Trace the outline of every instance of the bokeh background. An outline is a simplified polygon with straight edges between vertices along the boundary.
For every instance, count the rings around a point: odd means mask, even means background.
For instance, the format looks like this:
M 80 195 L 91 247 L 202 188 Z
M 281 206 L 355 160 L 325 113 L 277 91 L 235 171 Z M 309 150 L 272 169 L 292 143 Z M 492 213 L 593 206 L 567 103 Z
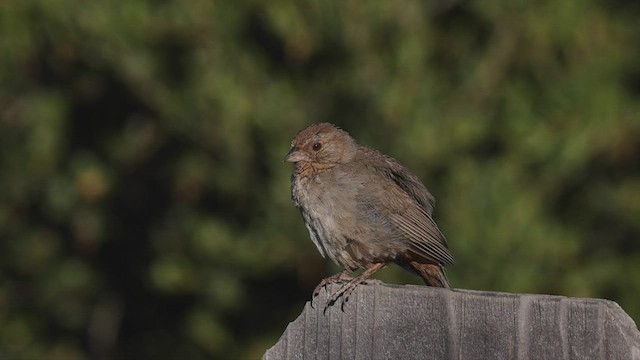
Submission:
M 638 322 L 640 315 L 640 2 L 625 1 L 293 1 L 129 0 L 125 1 L 7 0 L 0 2 L 0 357 L 4 359 L 195 359 L 260 357 L 299 313 L 319 279 L 339 269 L 320 257 L 289 197 L 291 164 L 281 162 L 295 133 L 312 122 L 327 121 L 340 125 L 360 141 L 395 157 L 415 172 L 439 200 L 435 215 L 458 262 L 447 270 L 452 284 L 459 288 L 614 299 Z M 376 276 L 388 282 L 421 284 L 420 279 L 392 265 Z

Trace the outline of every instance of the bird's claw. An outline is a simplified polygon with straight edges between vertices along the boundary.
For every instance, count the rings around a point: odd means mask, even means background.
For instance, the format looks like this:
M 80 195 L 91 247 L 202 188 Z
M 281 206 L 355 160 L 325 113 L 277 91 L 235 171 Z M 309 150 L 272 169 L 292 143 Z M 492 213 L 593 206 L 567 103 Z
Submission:
M 334 304 L 342 297 L 341 310 L 344 311 L 344 307 L 346 302 L 348 301 L 350 296 L 353 292 L 355 288 L 358 284 L 354 284 L 350 281 L 342 286 L 335 292 L 332 295 L 330 299 L 327 304 L 327 307 Z M 325 310 L 326 312 L 326 307 Z

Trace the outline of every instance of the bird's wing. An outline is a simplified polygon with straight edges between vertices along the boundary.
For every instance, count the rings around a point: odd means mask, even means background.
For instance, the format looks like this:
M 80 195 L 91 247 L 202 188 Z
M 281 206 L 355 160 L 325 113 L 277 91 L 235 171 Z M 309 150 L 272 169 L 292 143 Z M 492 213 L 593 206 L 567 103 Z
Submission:
M 390 221 L 404 234 L 409 241 L 410 245 L 409 250 L 419 256 L 443 265 L 453 264 L 454 260 L 447 246 L 445 238 L 430 215 L 428 215 L 423 211 L 415 206 L 411 205 L 405 209 L 397 208 L 391 208 Z
M 384 174 L 396 184 L 401 189 L 421 206 L 428 215 L 431 215 L 435 206 L 435 199 L 429 192 L 416 176 L 411 173 L 394 159 L 387 156 L 386 163 L 387 167 L 382 169 Z
M 358 196 L 370 209 L 369 217 L 378 217 L 380 221 L 394 228 L 393 234 L 395 239 L 400 238 L 408 242 L 408 250 L 420 257 L 443 265 L 452 264 L 454 260 L 447 246 L 446 239 L 437 226 L 431 215 L 434 207 L 434 199 L 417 177 L 392 158 L 385 156 L 385 160 L 381 166 L 379 162 L 372 166 L 386 181 L 364 186 Z

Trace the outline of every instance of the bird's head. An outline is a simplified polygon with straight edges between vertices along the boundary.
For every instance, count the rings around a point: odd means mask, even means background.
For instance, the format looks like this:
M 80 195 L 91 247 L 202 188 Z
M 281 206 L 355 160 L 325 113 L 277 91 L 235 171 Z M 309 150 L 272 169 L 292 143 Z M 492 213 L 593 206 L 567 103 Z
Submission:
M 348 133 L 333 125 L 328 123 L 314 124 L 300 131 L 291 143 L 291 149 L 283 160 L 294 163 L 305 162 L 320 164 L 330 164 L 345 163 L 351 160 L 355 155 L 357 149 L 357 145 L 354 139 L 350 137 Z

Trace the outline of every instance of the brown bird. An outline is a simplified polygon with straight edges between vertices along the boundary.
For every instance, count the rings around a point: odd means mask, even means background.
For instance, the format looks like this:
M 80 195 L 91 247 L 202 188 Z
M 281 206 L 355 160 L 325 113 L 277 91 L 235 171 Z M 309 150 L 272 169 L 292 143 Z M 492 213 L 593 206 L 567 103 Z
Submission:
M 393 262 L 421 276 L 428 286 L 450 288 L 443 266 L 454 263 L 445 238 L 432 218 L 435 200 L 418 178 L 396 160 L 373 149 L 359 144 L 346 132 L 328 122 L 312 125 L 300 131 L 292 141 L 291 148 L 284 160 L 295 164 L 292 180 L 292 199 L 301 212 L 311 238 L 323 257 L 327 256 L 346 270 L 322 280 L 314 291 L 314 297 L 328 283 L 349 280 L 331 296 L 330 304 L 343 295 L 343 305 L 354 288 L 388 263 Z M 364 268 L 363 273 L 354 278 L 349 277 L 349 272 Z

